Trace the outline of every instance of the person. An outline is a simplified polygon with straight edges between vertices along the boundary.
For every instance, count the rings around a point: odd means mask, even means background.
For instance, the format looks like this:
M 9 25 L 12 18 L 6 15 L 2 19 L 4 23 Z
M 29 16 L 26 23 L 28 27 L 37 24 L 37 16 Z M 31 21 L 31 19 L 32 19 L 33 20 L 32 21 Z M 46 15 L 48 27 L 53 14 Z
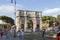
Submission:
M 23 40 L 24 38 L 24 31 L 21 29 L 18 33 L 19 39 Z
M 25 39 L 24 38 L 24 32 L 22 28 L 21 33 L 21 40 Z
M 56 39 L 56 40 L 60 40 L 60 27 L 57 29 L 55 29 L 56 34 L 57 32 Z
M 20 37 L 20 29 L 17 33 L 18 37 Z
M 43 38 L 45 35 L 45 33 L 46 29 L 43 29 L 42 36 Z
M 8 29 L 6 29 L 5 36 L 6 34 L 6 39 L 10 39 L 10 30 Z
M 45 40 L 45 37 L 46 29 L 43 29 L 42 35 L 43 39 L 44 40 Z
M 2 30 L 0 30 L 0 38 L 2 38 L 3 34 Z

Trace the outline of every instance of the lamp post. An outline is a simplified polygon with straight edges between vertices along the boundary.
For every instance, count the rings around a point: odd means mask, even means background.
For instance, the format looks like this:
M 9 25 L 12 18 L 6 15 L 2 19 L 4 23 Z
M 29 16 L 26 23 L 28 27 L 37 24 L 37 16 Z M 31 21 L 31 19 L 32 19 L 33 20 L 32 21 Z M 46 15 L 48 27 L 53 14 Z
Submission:
M 14 8 L 15 20 L 14 32 L 14 37 L 16 37 L 16 0 L 11 0 L 11 4 L 12 2 L 14 4 Z

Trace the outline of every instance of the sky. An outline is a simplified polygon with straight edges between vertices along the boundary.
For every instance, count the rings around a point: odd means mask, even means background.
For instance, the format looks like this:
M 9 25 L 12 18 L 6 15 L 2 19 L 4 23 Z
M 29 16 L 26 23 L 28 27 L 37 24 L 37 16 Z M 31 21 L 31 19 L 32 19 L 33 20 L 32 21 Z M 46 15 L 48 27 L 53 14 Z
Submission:
M 19 10 L 31 10 L 38 11 L 42 11 L 42 15 L 45 16 L 45 15 L 50 16 L 58 17 L 56 16 L 60 14 L 60 0 L 16 0 L 17 6 L 16 4 L 16 9 Z M 14 8 L 14 3 L 11 3 L 11 0 L 0 0 L 0 16 L 4 15 L 6 16 L 13 17 L 11 18 L 15 19 Z

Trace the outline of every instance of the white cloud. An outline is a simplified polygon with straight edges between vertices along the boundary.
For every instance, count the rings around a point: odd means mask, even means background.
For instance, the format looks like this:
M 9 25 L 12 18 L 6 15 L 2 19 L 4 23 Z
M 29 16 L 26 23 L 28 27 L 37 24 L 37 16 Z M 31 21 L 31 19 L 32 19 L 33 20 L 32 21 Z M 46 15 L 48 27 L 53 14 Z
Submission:
M 0 8 L 0 12 L 13 12 L 14 11 L 14 7 L 10 5 L 11 6 L 7 5 L 1 5 Z
M 0 12 L 6 13 L 10 12 L 14 12 L 14 5 L 0 5 Z M 22 8 L 24 6 L 17 4 L 16 7 L 18 9 Z
M 56 8 L 48 9 L 47 7 L 47 9 L 43 11 L 43 15 L 53 16 L 58 17 L 56 16 L 60 14 L 60 8 Z
M 44 13 L 55 13 L 60 11 L 60 8 L 54 8 L 52 9 L 47 9 L 42 12 Z

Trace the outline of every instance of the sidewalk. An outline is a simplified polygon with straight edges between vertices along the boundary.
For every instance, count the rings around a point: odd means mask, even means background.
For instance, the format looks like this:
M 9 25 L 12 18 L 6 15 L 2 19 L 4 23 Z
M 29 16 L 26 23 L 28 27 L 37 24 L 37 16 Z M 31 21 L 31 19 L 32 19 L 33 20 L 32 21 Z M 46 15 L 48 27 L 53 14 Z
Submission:
M 46 35 L 46 37 L 51 38 L 56 38 L 56 34 L 55 34 L 52 36 Z

